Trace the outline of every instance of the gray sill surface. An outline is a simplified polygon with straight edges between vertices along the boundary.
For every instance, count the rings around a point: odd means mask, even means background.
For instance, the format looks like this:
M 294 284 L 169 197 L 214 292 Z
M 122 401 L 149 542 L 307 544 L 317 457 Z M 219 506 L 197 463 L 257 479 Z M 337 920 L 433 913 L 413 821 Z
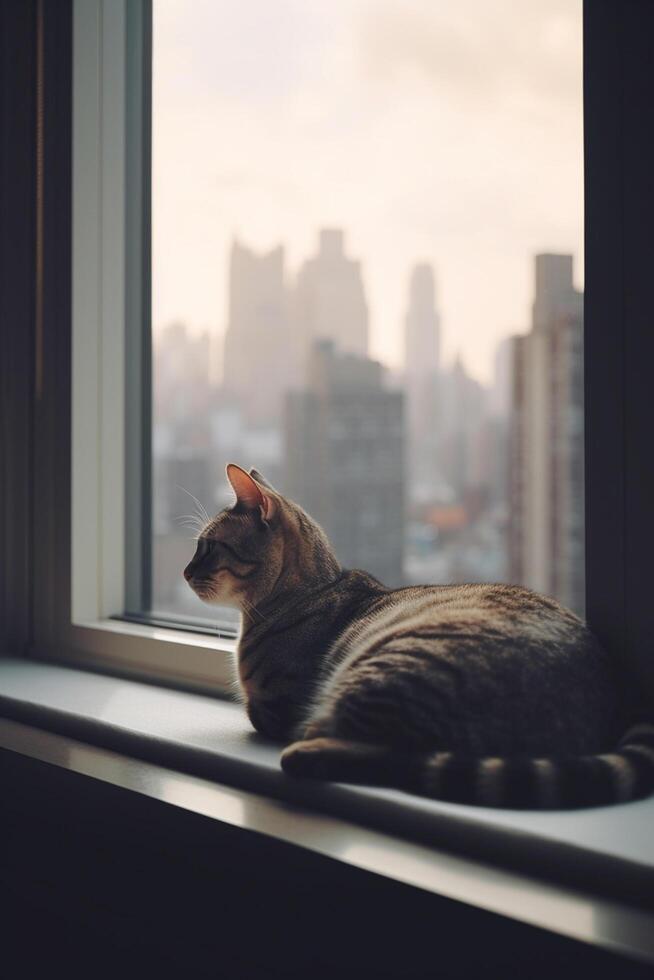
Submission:
M 545 812 L 487 809 L 439 802 L 388 789 L 298 781 L 286 776 L 279 767 L 280 746 L 258 736 L 251 728 L 241 706 L 210 697 L 35 661 L 0 658 L 0 715 L 180 771 L 326 813 L 406 839 L 418 841 L 543 878 L 650 906 L 654 895 L 654 798 L 627 804 L 584 810 Z

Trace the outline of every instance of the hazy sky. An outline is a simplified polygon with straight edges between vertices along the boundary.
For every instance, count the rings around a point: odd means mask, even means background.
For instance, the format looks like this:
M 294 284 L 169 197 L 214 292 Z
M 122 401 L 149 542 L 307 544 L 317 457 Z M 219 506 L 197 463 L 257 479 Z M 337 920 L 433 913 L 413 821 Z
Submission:
M 400 364 L 409 272 L 414 261 L 429 261 L 435 268 L 446 358 L 459 349 L 473 374 L 485 381 L 490 377 L 496 344 L 507 333 L 527 329 L 532 288 L 532 255 L 539 250 L 575 253 L 577 284 L 582 287 L 583 200 L 581 0 L 381 0 L 154 0 L 153 171 L 153 313 L 155 329 L 179 317 L 193 329 L 225 330 L 227 250 L 234 235 L 256 250 L 284 243 L 290 273 L 314 250 L 319 227 L 344 227 L 349 255 L 361 260 L 371 319 L 372 354 L 390 364 Z

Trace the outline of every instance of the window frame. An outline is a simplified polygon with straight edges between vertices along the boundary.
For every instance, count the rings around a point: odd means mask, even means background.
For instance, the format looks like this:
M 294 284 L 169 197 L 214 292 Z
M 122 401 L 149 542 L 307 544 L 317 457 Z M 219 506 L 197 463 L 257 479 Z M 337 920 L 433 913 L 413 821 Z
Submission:
M 654 222 L 654 190 L 651 179 L 654 166 L 654 133 L 647 123 L 654 94 L 651 41 L 654 32 L 654 6 L 637 0 L 584 0 L 584 158 L 586 279 L 584 353 L 585 423 L 586 613 L 589 624 L 609 651 L 624 663 L 652 706 L 654 702 L 654 623 L 651 613 L 651 555 L 654 550 L 654 515 L 650 504 L 654 494 L 654 458 L 650 451 L 650 384 L 645 366 L 654 363 L 654 331 L 647 326 L 651 315 L 651 271 L 654 266 L 654 246 L 650 232 Z
M 36 390 L 34 532 L 40 555 L 34 566 L 31 634 L 26 645 L 28 655 L 219 694 L 228 693 L 232 682 L 233 639 L 120 620 L 127 607 L 139 605 L 147 594 L 147 576 L 129 575 L 127 569 L 143 569 L 143 558 L 149 554 L 149 453 L 150 402 L 149 377 L 149 285 L 143 277 L 149 268 L 148 143 L 149 86 L 141 69 L 151 41 L 151 5 L 149 0 L 76 0 L 55 15 L 47 5 L 37 7 L 37 24 L 53 35 L 52 62 L 44 51 L 44 152 L 50 131 L 60 164 L 56 189 L 59 213 L 48 195 L 43 196 L 43 221 L 58 242 L 47 255 L 53 278 L 51 293 L 45 280 L 40 304 L 44 312 L 43 391 Z M 55 182 L 45 168 L 42 181 L 55 192 Z M 57 97 L 57 108 L 47 102 L 48 92 Z
M 29 310 L 23 296 L 10 296 L 10 307 L 25 330 L 15 348 L 31 369 L 23 385 L 9 378 L 9 419 L 26 438 L 29 454 L 4 481 L 18 507 L 3 506 L 4 539 L 23 543 L 17 579 L 5 548 L 0 593 L 8 611 L 2 637 L 13 651 L 207 691 L 224 692 L 232 674 L 225 654 L 234 651 L 233 641 L 113 620 L 125 605 L 125 548 L 143 548 L 144 525 L 126 503 L 143 495 L 125 492 L 124 455 L 141 458 L 148 399 L 140 399 L 138 433 L 129 435 L 124 412 L 125 345 L 136 343 L 140 355 L 129 362 L 137 377 L 148 365 L 142 335 L 111 330 L 107 320 L 126 325 L 121 313 L 126 301 L 133 321 L 145 307 L 120 264 L 108 262 L 126 220 L 137 220 L 136 212 L 111 213 L 108 188 L 145 178 L 129 170 L 124 154 L 125 114 L 122 109 L 122 150 L 110 145 L 107 132 L 121 120 L 121 104 L 109 104 L 97 72 L 89 76 L 101 125 L 87 151 L 93 160 L 86 212 L 77 205 L 82 111 L 79 66 L 73 70 L 73 36 L 86 16 L 90 45 L 84 56 L 106 73 L 127 71 L 127 61 L 113 62 L 106 45 L 135 13 L 149 8 L 138 0 L 65 0 L 56 6 L 37 0 L 24 15 L 34 18 L 34 59 L 23 97 L 37 124 L 20 145 L 27 159 L 36 161 L 20 188 L 30 198 L 34 222 L 17 255 L 10 255 L 4 232 L 3 265 L 24 270 L 31 289 Z M 654 34 L 654 7 L 632 0 L 595 0 L 584 4 L 585 235 L 586 239 L 585 333 L 586 598 L 589 624 L 612 652 L 629 663 L 643 688 L 654 698 L 653 624 L 649 612 L 649 556 L 654 546 L 654 521 L 650 506 L 654 467 L 649 447 L 647 364 L 654 363 L 654 331 L 648 330 L 649 278 L 654 258 L 649 230 L 654 224 L 654 194 L 649 176 L 654 170 L 654 136 L 645 124 L 654 92 L 648 41 Z M 71 393 L 71 356 L 87 358 L 87 385 Z M 84 310 L 95 311 L 92 337 L 87 337 L 83 355 L 75 347 Z M 114 534 L 118 517 L 135 534 L 126 545 Z M 24 219 L 24 205 L 8 200 L 9 216 Z M 111 484 L 118 494 L 100 507 L 101 488 Z M 93 212 L 96 228 L 85 240 L 82 227 Z M 130 268 L 146 268 L 147 254 L 142 248 Z M 83 444 L 92 449 L 80 470 L 76 458 Z M 79 594 L 72 593 L 71 568 L 82 578 Z M 100 453 L 93 449 L 92 433 L 104 432 Z M 90 280 L 80 284 L 78 262 L 86 264 Z M 4 121 L 3 143 L 9 143 L 9 121 Z M 137 477 L 145 487 L 149 476 L 141 469 Z M 140 211 L 141 229 L 149 217 Z M 132 595 L 143 585 L 131 582 Z

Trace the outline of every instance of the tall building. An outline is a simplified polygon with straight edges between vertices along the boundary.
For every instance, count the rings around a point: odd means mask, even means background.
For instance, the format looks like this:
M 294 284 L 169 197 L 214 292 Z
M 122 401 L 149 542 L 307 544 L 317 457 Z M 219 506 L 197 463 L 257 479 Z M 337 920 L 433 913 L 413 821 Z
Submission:
M 433 270 L 427 263 L 414 265 L 410 278 L 408 308 L 405 320 L 405 376 L 407 404 L 409 495 L 412 501 L 423 499 L 432 493 L 439 480 L 440 414 L 437 402 L 440 361 L 440 318 L 435 305 L 435 288 Z
M 542 254 L 535 258 L 535 293 L 530 334 L 513 338 L 512 395 L 511 399 L 509 553 L 511 579 L 553 596 L 580 614 L 584 612 L 584 474 L 583 363 L 583 295 L 573 287 L 573 256 Z
M 325 529 L 341 562 L 345 567 L 366 569 L 390 586 L 402 583 L 404 511 L 403 486 L 403 394 L 384 387 L 381 365 L 364 357 L 338 351 L 330 340 L 314 344 L 309 361 L 307 387 L 290 394 L 287 399 L 285 429 L 285 491 L 308 511 Z
M 431 266 L 425 263 L 419 263 L 414 266 L 410 275 L 408 308 L 405 323 L 405 367 L 407 376 L 411 378 L 420 378 L 433 375 L 440 368 L 440 318 L 436 308 L 434 275 Z
M 324 229 L 320 231 L 318 254 L 305 262 L 298 272 L 294 295 L 294 345 L 298 351 L 300 378 L 304 378 L 312 346 L 316 340 L 332 340 L 342 352 L 366 357 L 368 349 L 368 311 L 359 262 L 345 256 L 343 231 L 339 229 Z
M 285 280 L 284 251 L 281 246 L 260 256 L 235 241 L 232 246 L 229 261 L 228 321 L 225 337 L 223 372 L 223 388 L 235 397 L 249 424 L 269 424 L 281 416 L 284 393 L 292 381 L 292 367 L 289 361 L 290 329 L 289 322 L 289 299 Z
M 216 484 L 215 464 L 211 450 L 211 416 L 215 393 L 210 369 L 214 339 L 206 333 L 194 334 L 178 321 L 155 333 L 153 349 L 153 411 L 152 444 L 153 489 L 152 504 L 153 560 L 152 593 L 153 608 L 174 611 L 181 615 L 199 610 L 180 580 L 179 569 L 187 562 L 192 544 L 186 516 L 195 511 L 194 495 L 211 512 Z
M 469 491 L 476 490 L 486 482 L 487 476 L 484 464 L 484 450 L 482 438 L 487 411 L 487 393 L 485 388 L 469 374 L 459 353 L 451 369 L 440 373 L 438 386 L 439 430 L 439 470 L 455 499 L 462 500 Z
M 496 540 L 498 555 L 498 580 L 506 581 L 510 580 L 509 546 L 508 537 L 510 498 L 509 478 L 510 474 L 509 459 L 513 382 L 514 337 L 507 336 L 498 344 L 494 360 L 494 375 L 488 398 L 488 412 L 484 435 L 488 477 L 488 503 L 496 533 Z
M 209 458 L 211 441 L 210 420 L 215 391 L 211 383 L 209 371 L 211 340 L 207 334 L 191 335 L 183 323 L 173 323 L 155 335 L 153 354 L 153 413 L 152 442 L 154 475 L 154 525 L 156 533 L 166 533 L 180 529 L 175 521 L 188 510 L 188 498 L 178 489 L 180 484 L 204 501 L 209 507 L 211 496 L 211 474 L 203 460 Z
M 210 403 L 212 389 L 210 366 L 212 355 L 212 339 L 207 332 L 196 335 L 190 333 L 183 322 L 174 322 L 154 335 L 153 354 L 154 367 L 153 374 L 154 415 L 157 422 L 178 425 L 184 422 L 198 420 L 207 413 Z

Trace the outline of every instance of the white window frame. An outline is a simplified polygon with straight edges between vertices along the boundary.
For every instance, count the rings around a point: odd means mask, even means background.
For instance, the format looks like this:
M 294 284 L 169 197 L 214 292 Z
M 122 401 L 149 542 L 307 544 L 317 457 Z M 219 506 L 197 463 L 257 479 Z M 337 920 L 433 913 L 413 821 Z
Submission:
M 71 609 L 37 615 L 34 648 L 39 656 L 214 693 L 226 693 L 233 688 L 235 640 L 177 629 L 144 625 L 111 618 L 124 615 L 126 605 L 126 518 L 130 504 L 126 465 L 127 444 L 126 355 L 129 329 L 152 329 L 150 324 L 129 325 L 126 313 L 126 265 L 128 222 L 126 159 L 127 105 L 127 30 L 130 0 L 73 0 L 72 299 L 71 531 Z M 57 567 L 56 556 L 50 558 L 51 568 Z

